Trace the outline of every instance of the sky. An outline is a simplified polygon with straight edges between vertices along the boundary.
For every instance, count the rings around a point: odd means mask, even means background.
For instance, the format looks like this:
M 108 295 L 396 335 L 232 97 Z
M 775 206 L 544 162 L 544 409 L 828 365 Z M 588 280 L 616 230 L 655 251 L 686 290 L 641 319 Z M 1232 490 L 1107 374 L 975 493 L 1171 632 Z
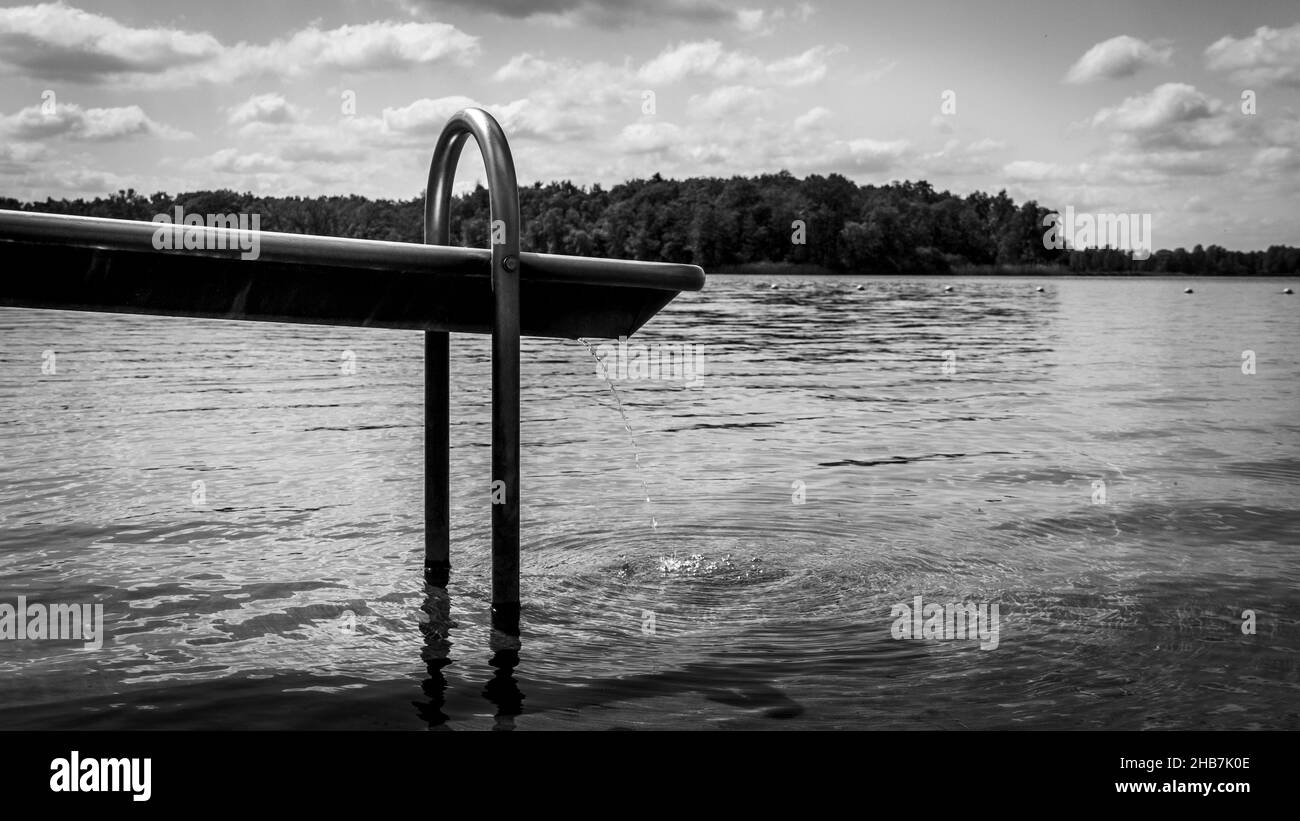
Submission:
M 502 122 L 522 184 L 562 180 L 607 186 L 658 172 L 666 177 L 839 173 L 861 184 L 926 179 L 938 190 L 998 192 L 1062 211 L 1151 214 L 1155 248 L 1217 244 L 1244 251 L 1300 241 L 1300 4 L 1292 0 L 1110 0 L 868 3 L 695 0 L 310 0 L 204 3 L 72 0 L 66 3 L 0 4 L 0 196 L 34 199 L 225 188 L 265 195 L 357 194 L 406 199 L 423 193 L 432 148 L 447 117 L 465 106 L 482 106 Z M 481 159 L 471 146 L 459 163 L 458 191 L 483 181 Z

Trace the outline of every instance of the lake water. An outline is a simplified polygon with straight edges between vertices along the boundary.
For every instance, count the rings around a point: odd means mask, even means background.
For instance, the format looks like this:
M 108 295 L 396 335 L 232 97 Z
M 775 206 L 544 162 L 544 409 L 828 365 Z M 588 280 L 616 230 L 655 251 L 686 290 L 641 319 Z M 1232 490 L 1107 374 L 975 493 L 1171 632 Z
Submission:
M 490 367 L 487 337 L 453 336 L 451 630 L 445 643 L 420 626 L 430 605 L 422 589 L 423 339 L 418 333 L 0 309 L 0 602 L 102 603 L 107 639 L 98 651 L 70 641 L 0 640 L 0 728 L 857 728 L 862 729 L 1145 728 L 1300 729 L 1300 392 L 1300 296 L 1281 296 L 1282 280 L 758 278 L 710 276 L 705 292 L 681 295 L 632 341 L 700 344 L 706 368 L 700 381 L 616 380 L 640 458 L 592 358 L 577 341 L 524 340 L 522 374 L 523 637 L 516 668 L 489 664 Z M 924 603 L 997 605 L 996 648 L 972 636 L 896 638 L 897 607 L 920 598 Z

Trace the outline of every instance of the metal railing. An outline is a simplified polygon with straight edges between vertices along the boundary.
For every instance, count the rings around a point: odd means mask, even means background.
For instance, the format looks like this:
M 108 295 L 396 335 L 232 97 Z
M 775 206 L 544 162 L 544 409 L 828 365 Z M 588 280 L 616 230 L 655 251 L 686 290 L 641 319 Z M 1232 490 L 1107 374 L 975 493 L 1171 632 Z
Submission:
M 517 180 L 512 155 L 501 127 L 491 115 L 480 109 L 466 109 L 454 115 L 444 128 L 434 150 L 426 193 L 424 234 L 426 244 L 450 245 L 450 208 L 455 170 L 467 137 L 475 138 L 486 167 L 490 208 L 491 281 L 493 297 L 492 351 L 492 463 L 490 492 L 492 497 L 492 627 L 507 636 L 518 636 L 520 615 L 519 428 L 520 362 L 519 245 L 520 223 Z M 425 582 L 446 586 L 450 568 L 449 473 L 449 334 L 429 331 L 426 335 L 426 539 Z

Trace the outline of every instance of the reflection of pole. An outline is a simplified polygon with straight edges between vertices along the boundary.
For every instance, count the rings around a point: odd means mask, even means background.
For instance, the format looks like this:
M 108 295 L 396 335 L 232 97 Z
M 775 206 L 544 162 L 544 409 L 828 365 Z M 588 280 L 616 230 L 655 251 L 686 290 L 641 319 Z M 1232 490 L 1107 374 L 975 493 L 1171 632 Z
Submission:
M 450 205 L 454 172 L 466 138 L 473 135 L 486 166 L 490 204 L 492 267 L 490 276 L 494 302 L 492 353 L 492 471 L 490 489 L 492 497 L 492 623 L 494 629 L 514 638 L 519 635 L 520 608 L 519 481 L 519 346 L 520 324 L 519 297 L 519 215 L 517 182 L 511 155 L 502 128 L 488 113 L 479 109 L 464 109 L 451 118 L 440 135 L 431 164 L 425 204 L 425 243 L 450 245 Z
M 522 704 L 524 697 L 520 691 L 513 673 L 519 662 L 518 650 L 508 649 L 497 649 L 489 663 L 495 670 L 494 677 L 484 685 L 483 696 L 498 708 L 495 718 L 493 730 L 508 730 L 515 729 L 515 717 L 523 712 Z
M 448 635 L 453 624 L 450 615 L 450 599 L 443 587 L 436 587 L 427 591 L 425 601 L 422 607 L 423 615 L 419 628 L 425 642 L 421 654 L 429 676 L 422 684 L 422 690 L 429 699 L 428 703 L 416 704 L 418 714 L 428 725 L 431 730 L 446 730 L 449 718 L 443 710 L 446 699 L 447 682 L 442 670 L 451 663 L 449 656 L 451 644 Z

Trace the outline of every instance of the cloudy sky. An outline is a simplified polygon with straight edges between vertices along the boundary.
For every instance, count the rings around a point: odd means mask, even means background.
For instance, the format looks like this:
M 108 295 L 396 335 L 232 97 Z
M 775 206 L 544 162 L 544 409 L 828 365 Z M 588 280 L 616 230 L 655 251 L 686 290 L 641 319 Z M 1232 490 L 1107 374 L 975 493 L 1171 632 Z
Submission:
M 54 4 L 0 6 L 0 194 L 22 199 L 101 195 L 130 186 L 146 193 L 223 187 L 265 194 L 353 193 L 409 199 L 424 188 L 431 149 L 447 116 L 465 105 L 483 105 L 504 124 L 521 180 L 612 184 L 632 177 L 837 172 L 863 183 L 920 178 L 959 194 L 979 189 L 1078 211 L 1152 213 L 1155 247 L 1216 243 L 1245 250 L 1300 240 L 1300 4 L 1292 0 L 1078 0 L 889 3 L 692 0 L 312 0 L 200 3 L 73 0 Z M 458 178 L 463 187 L 482 178 L 477 152 L 467 149 Z

